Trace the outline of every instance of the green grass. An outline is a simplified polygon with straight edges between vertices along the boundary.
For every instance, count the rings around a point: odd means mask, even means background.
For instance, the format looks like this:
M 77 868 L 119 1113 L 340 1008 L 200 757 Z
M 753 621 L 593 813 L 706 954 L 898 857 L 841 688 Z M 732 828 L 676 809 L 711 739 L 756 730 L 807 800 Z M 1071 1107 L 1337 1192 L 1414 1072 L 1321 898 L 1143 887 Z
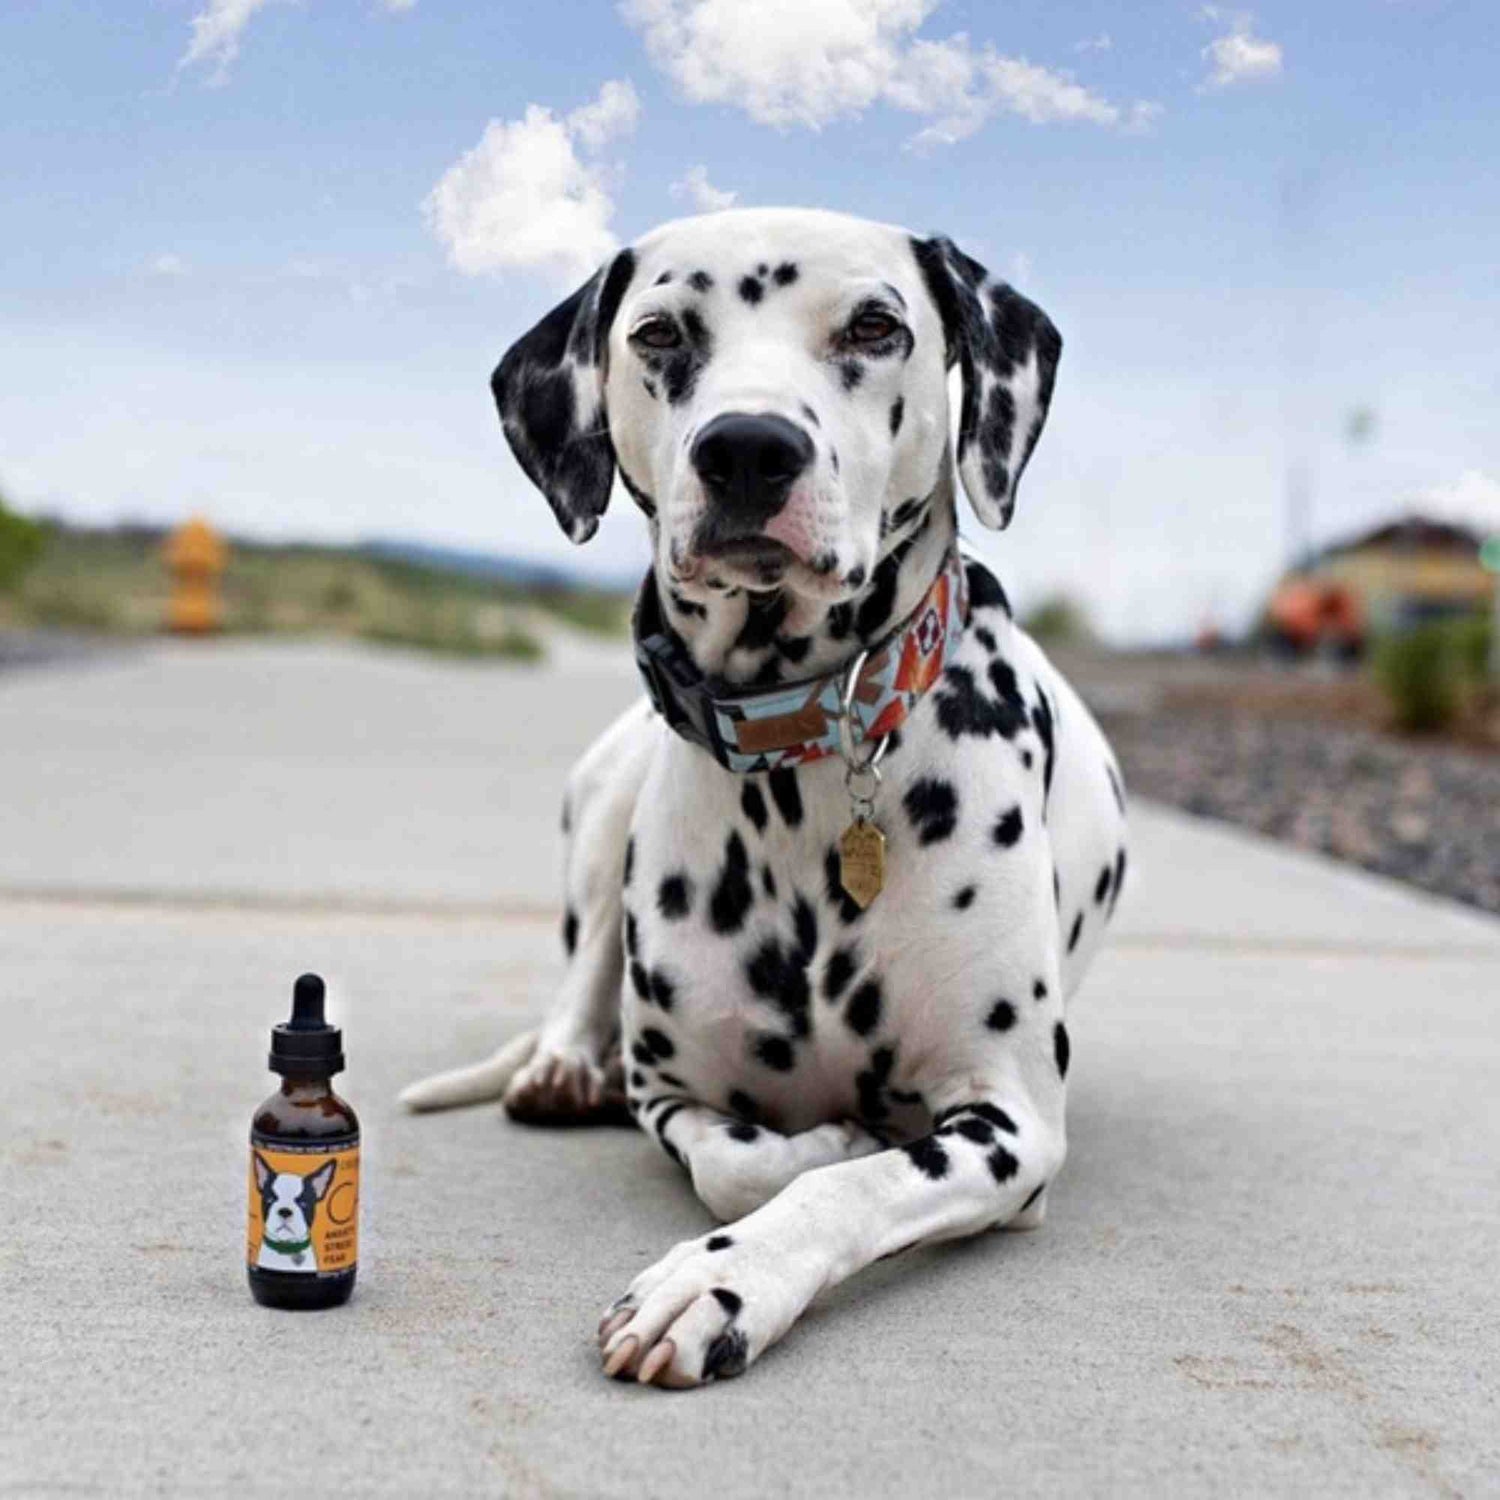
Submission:
M 274 546 L 234 542 L 221 584 L 223 630 L 228 634 L 342 636 L 461 657 L 535 661 L 544 655 L 543 638 L 548 620 L 599 634 L 621 634 L 629 623 L 630 599 L 623 594 L 580 587 L 526 587 L 354 552 L 314 546 Z M 43 525 L 39 553 L 8 592 L 0 593 L 0 628 L 50 627 L 116 635 L 148 635 L 161 631 L 172 584 L 161 558 L 161 535 L 141 529 L 98 531 Z
M 1397 727 L 1413 734 L 1446 733 L 1458 723 L 1474 700 L 1482 696 L 1487 686 L 1491 623 L 1484 615 L 1430 623 L 1377 640 L 1372 663 L 1374 675 L 1384 694 Z

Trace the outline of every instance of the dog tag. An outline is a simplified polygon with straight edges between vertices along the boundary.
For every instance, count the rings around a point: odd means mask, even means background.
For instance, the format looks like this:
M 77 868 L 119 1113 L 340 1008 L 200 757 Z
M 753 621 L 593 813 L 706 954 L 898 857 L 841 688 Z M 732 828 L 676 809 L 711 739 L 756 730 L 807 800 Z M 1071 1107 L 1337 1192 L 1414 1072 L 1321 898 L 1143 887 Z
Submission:
M 883 889 L 885 878 L 885 838 L 878 826 L 862 817 L 858 817 L 840 836 L 840 878 L 843 889 L 861 909 L 867 908 Z

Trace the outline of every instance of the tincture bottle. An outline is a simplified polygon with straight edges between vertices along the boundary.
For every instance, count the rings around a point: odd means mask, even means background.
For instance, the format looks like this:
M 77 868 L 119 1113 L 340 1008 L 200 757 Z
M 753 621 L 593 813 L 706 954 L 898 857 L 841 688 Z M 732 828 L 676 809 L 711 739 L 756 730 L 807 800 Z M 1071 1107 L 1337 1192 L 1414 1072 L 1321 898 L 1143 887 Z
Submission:
M 353 1108 L 332 1091 L 331 1078 L 345 1067 L 341 1030 L 324 1019 L 325 987 L 321 977 L 308 973 L 296 979 L 291 1019 L 272 1028 L 269 1067 L 281 1076 L 281 1087 L 256 1110 L 250 1133 L 247 1269 L 251 1293 L 261 1305 L 290 1309 L 320 1309 L 346 1302 L 356 1279 L 360 1128 Z

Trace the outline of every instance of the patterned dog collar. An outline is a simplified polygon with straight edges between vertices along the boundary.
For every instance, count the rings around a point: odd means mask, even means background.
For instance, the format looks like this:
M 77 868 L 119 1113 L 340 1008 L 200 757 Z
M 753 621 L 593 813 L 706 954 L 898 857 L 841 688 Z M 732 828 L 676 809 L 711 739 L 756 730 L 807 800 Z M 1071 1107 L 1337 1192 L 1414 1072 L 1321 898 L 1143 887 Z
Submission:
M 825 676 L 767 688 L 737 690 L 704 675 L 664 620 L 653 574 L 648 574 L 637 603 L 634 624 L 635 657 L 652 704 L 679 736 L 705 749 L 729 770 L 746 774 L 803 764 L 853 749 L 840 743 L 840 724 L 849 665 Z M 903 723 L 918 700 L 935 681 L 966 628 L 968 613 L 967 580 L 962 560 L 953 548 L 929 590 L 904 624 L 865 653 L 853 690 L 848 723 L 854 744 L 880 741 Z

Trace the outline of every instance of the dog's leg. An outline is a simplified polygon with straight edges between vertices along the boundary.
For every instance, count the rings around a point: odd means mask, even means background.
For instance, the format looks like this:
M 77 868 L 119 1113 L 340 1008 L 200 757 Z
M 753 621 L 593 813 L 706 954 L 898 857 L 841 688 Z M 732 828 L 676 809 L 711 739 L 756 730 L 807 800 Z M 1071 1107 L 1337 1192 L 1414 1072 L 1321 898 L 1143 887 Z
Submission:
M 606 1314 L 600 1335 L 605 1371 L 611 1375 L 634 1373 L 641 1382 L 683 1387 L 738 1373 L 786 1333 L 814 1297 L 876 1260 L 920 1244 L 955 1238 L 1011 1222 L 1034 1206 L 1065 1156 L 1060 1107 L 1043 1118 L 1011 1087 L 966 1094 L 939 1115 L 934 1133 L 898 1148 L 804 1173 L 761 1208 L 721 1231 L 680 1244 L 640 1276 Z
M 826 1124 L 795 1134 L 785 1135 L 761 1125 L 744 1122 L 705 1107 L 666 1097 L 648 1101 L 638 1116 L 643 1129 L 656 1136 L 667 1152 L 688 1169 L 697 1197 L 724 1223 L 742 1217 L 767 1202 L 805 1171 L 872 1154 L 883 1147 L 877 1138 L 853 1121 Z
M 483 1063 L 436 1076 L 409 1087 L 400 1096 L 406 1107 L 421 1110 L 500 1099 L 513 1117 L 535 1122 L 582 1118 L 623 1112 L 617 1066 L 611 1067 L 610 1050 L 616 1047 L 622 967 L 622 893 L 629 827 L 636 799 L 657 741 L 659 723 L 644 700 L 626 711 L 594 744 L 570 773 L 563 807 L 567 845 L 564 876 L 565 913 L 562 934 L 568 962 L 557 999 L 542 1026 L 511 1040 Z

